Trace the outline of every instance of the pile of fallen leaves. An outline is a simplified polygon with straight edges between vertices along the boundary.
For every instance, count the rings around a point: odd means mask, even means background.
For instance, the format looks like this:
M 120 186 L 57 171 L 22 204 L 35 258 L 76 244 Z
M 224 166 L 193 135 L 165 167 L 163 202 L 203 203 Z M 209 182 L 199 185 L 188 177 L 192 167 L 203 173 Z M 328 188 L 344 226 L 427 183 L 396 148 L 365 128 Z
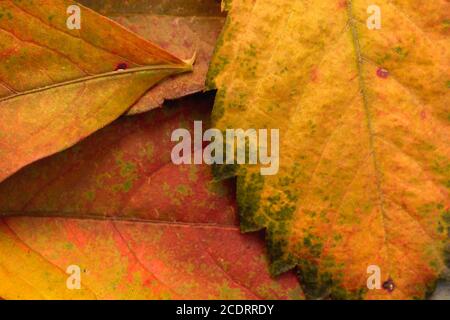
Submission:
M 427 297 L 446 274 L 450 261 L 450 80 L 449 1 L 379 0 L 383 15 L 383 28 L 375 31 L 366 28 L 367 10 L 373 1 L 359 0 L 306 1 L 276 0 L 196 0 L 81 1 L 82 29 L 67 29 L 67 10 L 73 0 L 31 1 L 0 1 L 0 299 L 293 299 L 314 298 L 355 299 L 407 299 Z M 171 160 L 171 132 L 181 127 L 193 132 L 196 119 L 213 128 L 278 128 L 280 132 L 280 169 L 278 175 L 262 176 L 258 165 L 217 166 L 213 172 L 208 165 L 174 165 Z M 74 265 L 81 269 L 81 287 L 74 290 L 67 286 L 68 268 Z M 371 291 L 367 285 L 371 265 L 380 269 L 382 287 Z

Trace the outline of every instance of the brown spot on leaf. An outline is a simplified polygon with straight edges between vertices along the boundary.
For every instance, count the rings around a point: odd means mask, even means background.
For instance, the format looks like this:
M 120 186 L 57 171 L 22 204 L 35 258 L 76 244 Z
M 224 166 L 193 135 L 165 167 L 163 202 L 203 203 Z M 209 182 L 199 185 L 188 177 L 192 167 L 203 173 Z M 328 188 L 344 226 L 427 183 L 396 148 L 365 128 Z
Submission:
M 115 71 L 120 70 L 126 70 L 128 68 L 128 64 L 123 62 L 118 64 L 117 65 L 115 69 Z
M 389 71 L 386 69 L 382 68 L 378 68 L 377 71 L 377 76 L 381 78 L 385 79 L 389 77 Z
M 383 290 L 384 289 L 390 293 L 394 291 L 395 287 L 395 284 L 391 278 L 388 279 L 388 280 L 384 282 L 382 286 L 383 286 Z

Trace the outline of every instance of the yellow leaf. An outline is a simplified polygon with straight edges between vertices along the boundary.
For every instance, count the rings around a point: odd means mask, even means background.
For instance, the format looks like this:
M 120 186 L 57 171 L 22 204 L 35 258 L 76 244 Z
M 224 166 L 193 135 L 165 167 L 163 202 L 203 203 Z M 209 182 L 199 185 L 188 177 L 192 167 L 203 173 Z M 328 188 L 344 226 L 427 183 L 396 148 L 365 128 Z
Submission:
M 445 1 L 387 0 L 376 1 L 381 13 L 381 29 L 369 29 L 366 22 L 370 17 L 368 9 L 374 2 L 367 0 L 301 1 L 235 0 L 224 3 L 231 11 L 210 70 L 209 86 L 218 88 L 213 118 L 217 128 L 280 128 L 280 170 L 276 176 L 260 176 L 257 166 L 242 165 L 233 169 L 238 177 L 238 198 L 243 231 L 266 229 L 269 247 L 273 260 L 272 271 L 279 273 L 296 266 L 307 293 L 314 297 L 385 299 L 423 298 L 432 288 L 448 262 L 450 210 L 450 101 L 449 86 L 450 54 L 448 36 L 449 3 Z M 371 290 L 367 287 L 368 268 L 373 265 L 380 267 L 382 288 Z M 229 175 L 229 168 L 218 174 Z

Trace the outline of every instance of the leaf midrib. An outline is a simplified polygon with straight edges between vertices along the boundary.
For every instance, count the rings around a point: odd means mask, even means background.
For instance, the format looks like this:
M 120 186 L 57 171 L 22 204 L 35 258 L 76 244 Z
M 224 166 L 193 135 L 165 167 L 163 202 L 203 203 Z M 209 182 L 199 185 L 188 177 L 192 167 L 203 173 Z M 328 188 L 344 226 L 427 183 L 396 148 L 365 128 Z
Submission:
M 156 65 L 133 68 L 125 70 L 108 72 L 79 78 L 50 85 L 19 92 L 15 94 L 0 98 L 0 103 L 5 101 L 10 100 L 23 96 L 37 93 L 57 88 L 90 81 L 104 78 L 120 76 L 128 74 L 150 71 L 163 70 L 173 69 L 179 71 L 173 73 L 180 73 L 190 71 L 192 70 L 192 65 L 188 64 L 184 65 Z
M 111 222 L 117 221 L 118 222 L 124 222 L 172 227 L 203 229 L 211 229 L 231 231 L 238 231 L 240 230 L 238 226 L 225 224 L 213 223 L 167 221 L 152 219 L 135 218 L 123 216 L 115 216 L 107 215 L 101 216 L 93 214 L 83 214 L 81 217 L 79 212 L 69 212 L 58 210 L 60 211 L 28 211 L 24 213 L 16 211 L 0 211 L 0 219 L 17 218 L 48 219 L 60 219 L 83 220 L 87 220 Z
M 359 35 L 353 14 L 353 0 L 347 0 L 347 11 L 350 30 L 352 36 L 353 44 L 356 56 L 356 61 L 360 93 L 363 101 L 363 105 L 366 121 L 369 138 L 369 147 L 370 155 L 372 158 L 372 163 L 375 171 L 376 189 L 377 189 L 378 205 L 381 213 L 384 233 L 384 245 L 387 245 L 387 241 L 386 234 L 387 230 L 386 225 L 386 213 L 384 204 L 385 204 L 383 192 L 381 186 L 381 171 L 378 160 L 375 145 L 375 136 L 373 128 L 373 122 L 372 115 L 369 104 L 367 91 L 365 81 L 363 74 L 363 57 L 359 39 Z M 385 253 L 389 254 L 388 249 Z

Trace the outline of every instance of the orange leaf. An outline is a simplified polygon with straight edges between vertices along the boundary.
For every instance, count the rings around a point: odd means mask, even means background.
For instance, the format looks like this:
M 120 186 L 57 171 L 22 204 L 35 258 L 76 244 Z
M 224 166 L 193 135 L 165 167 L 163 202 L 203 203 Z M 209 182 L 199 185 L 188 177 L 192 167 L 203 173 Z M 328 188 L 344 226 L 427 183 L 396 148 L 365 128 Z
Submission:
M 67 10 L 73 1 L 56 0 L 48 2 L 2 1 L 0 7 L 0 160 L 3 164 L 0 168 L 0 181 L 4 179 L 25 165 L 36 160 L 69 147 L 93 132 L 109 123 L 123 113 L 153 85 L 170 75 L 191 70 L 192 66 L 120 26 L 116 23 L 86 8 L 81 7 L 81 29 L 69 30 L 66 23 L 68 17 Z M 128 70 L 115 72 L 118 68 Z

